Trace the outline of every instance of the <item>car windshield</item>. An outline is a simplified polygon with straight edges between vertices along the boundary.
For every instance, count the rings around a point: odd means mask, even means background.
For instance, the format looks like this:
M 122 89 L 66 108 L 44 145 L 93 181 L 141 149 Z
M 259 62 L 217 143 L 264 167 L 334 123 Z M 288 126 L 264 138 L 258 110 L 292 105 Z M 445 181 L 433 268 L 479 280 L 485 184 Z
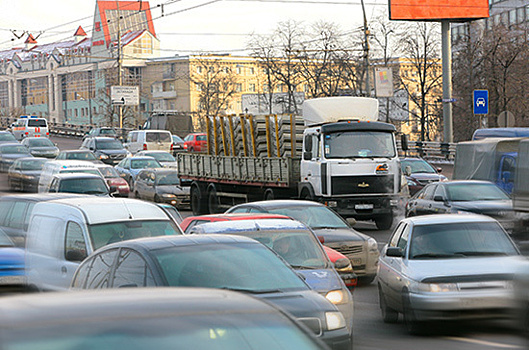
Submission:
M 28 141 L 29 145 L 29 147 L 55 147 L 55 145 L 49 139 L 43 138 L 35 138 Z
M 490 183 L 453 183 L 446 186 L 446 188 L 448 199 L 452 201 L 476 201 L 499 200 L 510 200 L 507 194 L 494 184 Z
M 131 168 L 134 169 L 153 168 L 157 168 L 161 167 L 160 163 L 154 159 L 140 159 L 138 160 L 131 160 Z
M 168 220 L 128 220 L 130 221 L 104 223 L 102 224 L 95 224 L 89 225 L 89 234 L 94 250 L 106 245 L 117 242 L 138 238 L 171 235 L 177 235 L 181 233 L 172 221 Z
M 119 174 L 115 168 L 111 167 L 102 167 L 98 168 L 99 172 L 103 175 L 104 178 L 115 178 L 120 177 Z
M 59 192 L 75 193 L 84 194 L 97 194 L 95 195 L 107 194 L 109 193 L 105 183 L 102 178 L 78 178 L 74 179 L 63 179 L 60 183 Z
M 154 158 L 160 162 L 176 162 L 175 158 L 170 154 L 168 153 L 161 152 L 157 152 L 155 153 L 146 153 L 145 156 L 149 156 Z
M 24 327 L 15 327 L 2 337 L 3 350 L 27 350 L 42 349 L 65 350 L 79 349 L 88 350 L 119 349 L 161 349 L 184 350 L 192 349 L 245 350 L 295 349 L 312 350 L 320 350 L 320 346 L 281 313 L 242 311 L 238 308 L 233 313 L 229 309 L 217 312 L 206 309 L 200 309 L 185 315 L 176 316 L 169 310 L 162 315 L 156 315 L 147 311 L 140 317 L 128 317 L 116 315 L 107 317 L 105 311 L 100 318 L 89 318 L 85 321 L 79 320 L 72 322 L 66 318 L 64 322 L 35 322 Z M 171 310 L 177 309 L 171 305 Z
M 179 185 L 180 181 L 175 171 L 174 173 L 164 174 L 158 174 L 156 180 L 156 184 L 159 185 Z
M 395 157 L 394 137 L 392 132 L 366 131 L 349 131 L 345 132 L 337 132 L 324 135 L 324 150 L 326 158 L 361 158 L 384 157 L 390 158 Z
M 251 231 L 249 232 L 237 232 L 233 234 L 246 236 L 256 240 L 273 250 L 292 266 L 297 269 L 317 269 L 328 268 L 328 260 L 317 239 L 311 231 L 303 231 L 291 232 L 285 231 L 279 232 Z
M 2 147 L 0 148 L 0 152 L 6 154 L 28 154 L 28 150 L 25 146 L 19 145 L 10 145 L 8 146 Z
M 255 293 L 270 291 L 283 291 L 304 290 L 308 289 L 304 282 L 285 264 L 271 251 L 262 245 L 253 243 L 244 243 L 232 244 L 217 243 L 213 244 L 196 244 L 179 247 L 173 247 L 157 250 L 152 252 L 160 267 L 169 286 L 202 287 L 240 290 Z
M 505 256 L 518 255 L 519 253 L 498 222 L 468 222 L 466 223 L 449 223 L 415 226 L 411 236 L 409 258 L 414 259 L 462 258 L 481 256 Z
M 119 150 L 124 148 L 120 141 L 112 139 L 113 140 L 96 140 L 96 147 L 97 149 L 108 150 Z
M 402 160 L 401 163 L 401 169 L 403 173 L 404 173 L 407 166 L 410 166 L 412 174 L 417 173 L 432 173 L 436 174 L 437 172 L 432 166 L 425 161 L 421 160 Z
M 301 222 L 313 229 L 332 228 L 330 229 L 346 228 L 350 227 L 335 213 L 326 207 L 322 206 L 290 206 L 286 207 L 269 209 L 268 212 L 275 214 L 285 215 Z
M 116 131 L 113 129 L 100 129 L 100 134 L 109 135 L 117 135 Z
M 0 133 L 0 141 L 12 141 L 16 142 L 16 139 L 12 134 L 8 133 Z
M 41 158 L 34 158 L 36 159 L 31 159 L 20 161 L 20 164 L 21 170 L 25 170 L 29 171 L 34 170 L 42 170 L 42 169 L 44 165 L 47 161 L 47 159 Z
M 66 154 L 65 152 L 63 157 L 61 157 L 62 159 L 77 160 L 95 160 L 97 159 L 93 153 L 91 152 L 67 152 Z
M 168 132 L 147 132 L 146 135 L 146 142 L 172 142 L 171 134 Z

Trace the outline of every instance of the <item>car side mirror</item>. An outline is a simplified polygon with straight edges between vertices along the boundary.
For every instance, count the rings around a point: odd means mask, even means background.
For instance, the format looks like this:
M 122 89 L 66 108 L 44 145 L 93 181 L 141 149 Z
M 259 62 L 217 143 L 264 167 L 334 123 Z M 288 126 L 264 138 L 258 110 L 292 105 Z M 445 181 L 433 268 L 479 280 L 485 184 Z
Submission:
M 386 256 L 391 257 L 404 257 L 404 253 L 401 247 L 388 247 L 386 250 Z
M 439 202 L 444 202 L 445 200 L 443 196 L 437 195 L 433 197 L 434 201 Z
M 411 166 L 409 166 L 409 165 L 405 167 L 405 171 L 404 172 L 406 176 L 411 176 L 412 173 Z
M 303 160 L 304 160 L 308 161 L 312 159 L 312 152 L 307 151 L 303 153 Z
M 436 169 L 438 173 L 441 173 L 442 172 L 442 168 L 441 167 L 437 167 Z
M 65 257 L 67 261 L 70 261 L 79 262 L 85 259 L 87 256 L 86 252 L 83 251 L 79 249 L 70 249 L 66 251 Z
M 401 147 L 403 151 L 408 151 L 409 149 L 408 140 L 407 135 L 403 134 L 401 136 Z
M 337 269 L 342 269 L 348 267 L 350 264 L 351 263 L 349 259 L 345 258 L 340 258 L 342 259 L 337 259 L 334 263 L 334 267 Z
M 350 218 L 346 218 L 346 222 L 351 226 L 352 226 L 356 225 L 357 221 L 355 218 L 349 217 Z

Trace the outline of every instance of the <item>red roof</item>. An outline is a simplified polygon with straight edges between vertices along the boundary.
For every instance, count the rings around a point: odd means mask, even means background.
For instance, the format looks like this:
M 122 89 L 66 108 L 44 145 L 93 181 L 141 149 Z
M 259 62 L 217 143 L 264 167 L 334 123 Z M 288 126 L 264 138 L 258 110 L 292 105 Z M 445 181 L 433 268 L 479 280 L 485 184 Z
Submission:
M 79 26 L 74 35 L 75 36 L 87 36 L 86 32 L 85 32 L 81 26 Z

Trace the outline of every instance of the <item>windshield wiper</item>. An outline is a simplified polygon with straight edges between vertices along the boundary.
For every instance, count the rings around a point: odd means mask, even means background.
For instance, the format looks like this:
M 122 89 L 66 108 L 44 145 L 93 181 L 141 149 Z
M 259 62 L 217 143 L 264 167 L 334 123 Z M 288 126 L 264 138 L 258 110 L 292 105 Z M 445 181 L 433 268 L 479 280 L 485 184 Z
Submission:
M 311 229 L 337 229 L 340 227 L 330 226 L 311 226 Z
M 262 294 L 275 293 L 279 293 L 283 292 L 282 290 L 278 289 L 268 289 L 258 290 L 239 288 L 234 288 L 223 286 L 224 287 L 219 287 L 219 289 L 223 289 L 228 290 L 240 292 L 255 294 Z
M 318 267 L 302 265 L 296 265 L 290 264 L 291 267 L 295 269 L 300 269 L 313 270 L 318 269 Z
M 460 252 L 453 253 L 455 254 L 460 254 L 466 256 L 490 256 L 488 255 L 497 256 L 505 256 L 509 255 L 505 252 L 495 251 L 464 251 Z
M 449 258 L 458 257 L 462 257 L 465 255 L 458 253 L 449 254 L 443 253 L 426 253 L 422 254 L 419 254 L 412 256 L 412 259 L 423 258 Z

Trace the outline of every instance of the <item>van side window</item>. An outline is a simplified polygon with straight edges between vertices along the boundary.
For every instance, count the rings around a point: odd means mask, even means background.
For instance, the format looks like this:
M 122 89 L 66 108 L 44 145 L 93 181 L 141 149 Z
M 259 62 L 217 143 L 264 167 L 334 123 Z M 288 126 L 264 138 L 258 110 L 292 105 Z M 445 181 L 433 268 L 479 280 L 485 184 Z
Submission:
M 64 250 L 65 257 L 67 251 L 75 250 L 82 254 L 87 255 L 86 242 L 83 233 L 82 228 L 77 223 L 70 221 L 67 225 L 66 229 L 65 240 L 65 252 Z
M 138 134 L 137 132 L 133 132 L 131 135 L 131 141 L 129 142 L 137 142 L 138 140 Z
M 116 288 L 128 286 L 144 287 L 149 286 L 155 286 L 154 278 L 144 259 L 135 251 L 128 249 L 121 249 L 116 266 L 115 272 L 113 278 L 112 287 Z
M 25 202 L 16 202 L 13 206 L 11 210 L 7 219 L 7 226 L 12 228 L 21 229 L 24 227 L 24 222 L 26 206 L 27 206 Z
M 87 269 L 85 278 L 84 271 L 79 271 L 77 278 L 78 282 L 86 281 L 86 286 L 73 286 L 88 289 L 101 289 L 110 287 L 110 273 L 115 259 L 117 255 L 118 249 L 113 249 L 104 252 L 93 257 L 90 263 L 85 265 Z
M 0 226 L 7 226 L 7 219 L 6 221 L 9 212 L 14 203 L 13 201 L 3 201 L 1 202 L 0 203 Z

